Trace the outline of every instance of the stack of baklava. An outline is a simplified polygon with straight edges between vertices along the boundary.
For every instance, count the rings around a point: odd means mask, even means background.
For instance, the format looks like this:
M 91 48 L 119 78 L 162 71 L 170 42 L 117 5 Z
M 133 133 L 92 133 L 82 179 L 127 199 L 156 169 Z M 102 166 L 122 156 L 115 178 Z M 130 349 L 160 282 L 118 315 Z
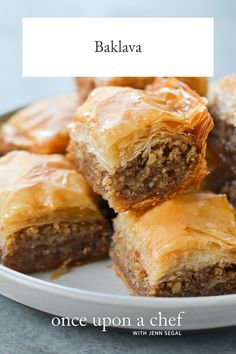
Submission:
M 97 197 L 81 174 L 77 173 L 72 164 L 65 156 L 69 139 L 68 130 L 68 123 L 78 107 L 78 98 L 74 93 L 43 100 L 17 112 L 1 127 L 0 150 L 4 156 L 0 158 L 0 251 L 3 264 L 20 272 L 29 273 L 60 267 L 64 268 L 76 262 L 86 262 L 108 257 L 110 226 L 102 212 Z
M 1 232 L 0 239 L 3 264 L 23 272 L 33 272 L 75 262 L 86 262 L 104 258 L 110 253 L 117 274 L 121 276 L 134 294 L 145 296 L 191 296 L 236 293 L 236 228 L 234 210 L 225 195 L 202 190 L 196 191 L 207 174 L 206 155 L 207 138 L 213 127 L 213 120 L 207 109 L 207 100 L 200 96 L 206 96 L 207 82 L 205 78 L 140 78 L 77 78 L 77 96 L 69 95 L 50 99 L 33 105 L 17 113 L 2 127 L 0 152 L 5 155 L 0 160 L 0 214 Z M 219 92 L 210 102 L 211 113 L 216 121 L 216 127 L 211 136 L 211 150 L 207 150 L 209 156 L 214 153 L 214 160 L 225 162 L 218 139 L 225 134 L 225 145 L 229 143 L 225 128 L 220 121 L 234 109 L 231 96 L 227 98 L 228 92 Z M 114 233 L 109 246 L 110 225 L 100 197 L 118 214 L 114 220 Z M 205 181 L 205 187 L 213 190 L 215 167 Z

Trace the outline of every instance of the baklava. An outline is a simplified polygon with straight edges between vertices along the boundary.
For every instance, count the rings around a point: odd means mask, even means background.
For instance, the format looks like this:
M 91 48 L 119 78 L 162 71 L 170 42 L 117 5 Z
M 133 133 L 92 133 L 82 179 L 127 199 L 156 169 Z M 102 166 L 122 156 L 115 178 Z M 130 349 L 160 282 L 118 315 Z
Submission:
M 97 193 L 102 195 L 116 212 L 120 212 L 133 208 L 144 208 L 164 201 L 185 190 L 189 187 L 197 186 L 206 172 L 205 155 L 206 139 L 213 124 L 204 101 L 186 85 L 175 78 L 169 79 L 160 79 L 159 87 L 152 92 L 125 87 L 103 87 L 95 89 L 86 101 L 77 111 L 70 125 L 70 133 L 69 156 L 74 162 L 76 167 L 85 177 Z
M 210 86 L 209 101 L 209 110 L 214 120 L 214 128 L 209 138 L 209 142 L 211 149 L 217 153 L 219 157 L 233 167 L 236 166 L 236 74 L 222 78 L 218 81 Z
M 24 273 L 30 273 L 58 267 L 65 263 L 72 263 L 76 261 L 87 262 L 104 258 L 108 255 L 109 239 L 109 225 L 98 208 L 95 195 L 83 177 L 75 171 L 70 162 L 63 155 L 40 155 L 22 151 L 12 151 L 0 159 L 0 246 L 2 262 L 5 266 Z
M 115 221 L 115 232 L 110 252 L 118 275 L 123 279 L 135 295 L 146 296 L 194 296 L 227 294 L 236 292 L 236 230 L 234 210 L 225 196 L 206 192 L 204 193 L 189 193 L 178 196 L 142 213 L 134 211 L 130 211 L 119 214 Z
M 194 90 L 201 96 L 205 97 L 207 96 L 208 88 L 208 79 L 205 77 L 179 77 L 177 78 L 187 84 L 190 88 Z
M 140 89 L 145 89 L 149 85 L 153 84 L 155 81 L 155 77 L 79 77 L 75 78 L 77 91 L 80 103 L 83 103 L 93 89 L 100 86 L 113 86 L 130 87 Z M 208 82 L 207 78 L 203 77 L 178 77 L 177 79 L 181 80 L 194 90 L 201 96 L 206 96 L 207 94 Z
M 206 157 L 208 173 L 207 175 L 203 180 L 201 184 L 201 189 L 204 190 L 209 190 L 218 193 L 225 193 L 225 191 L 223 191 L 225 185 L 228 185 L 228 182 L 236 178 L 234 174 L 227 163 L 221 160 L 217 154 L 213 151 L 210 148 L 208 144 L 206 152 Z
M 153 77 L 75 77 L 77 91 L 80 102 L 84 102 L 94 88 L 102 86 L 112 86 L 131 87 L 139 89 L 144 89 L 145 87 L 153 82 L 155 78 Z
M 4 154 L 13 150 L 25 150 L 36 153 L 43 154 L 62 153 L 64 155 L 68 144 L 68 130 L 67 126 L 72 116 L 78 107 L 78 98 L 76 94 L 66 94 L 64 95 L 54 96 L 35 103 L 18 111 L 2 126 L 0 133 L 0 154 Z
M 214 152 L 208 146 L 207 149 L 206 156 L 208 171 L 208 175 L 203 180 L 201 184 L 201 190 L 207 190 L 212 191 L 216 193 L 220 193 L 226 194 L 228 199 L 235 208 L 236 206 L 236 175 L 231 166 L 224 161 L 220 159 L 218 155 Z

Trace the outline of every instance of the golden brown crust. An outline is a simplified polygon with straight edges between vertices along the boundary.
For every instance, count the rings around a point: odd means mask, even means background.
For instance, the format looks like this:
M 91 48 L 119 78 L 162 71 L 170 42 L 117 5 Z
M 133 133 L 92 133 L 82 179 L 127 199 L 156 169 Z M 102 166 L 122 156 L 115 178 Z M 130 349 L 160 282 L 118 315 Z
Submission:
M 49 222 L 81 220 L 86 215 L 97 218 L 104 218 L 97 206 L 96 197 L 87 183 L 82 176 L 75 171 L 71 163 L 63 155 L 42 155 L 34 154 L 24 151 L 14 151 L 9 153 L 0 159 L 0 222 L 1 226 L 0 233 L 0 239 L 4 239 L 8 235 L 28 226 L 44 224 Z
M 0 145 L 0 153 L 3 154 L 13 150 L 25 150 L 40 154 L 65 153 L 69 138 L 67 126 L 69 123 L 71 118 L 78 106 L 78 100 L 76 94 L 68 94 L 66 95 L 54 96 L 35 103 L 15 113 L 1 128 Z
M 105 257 L 108 252 L 108 247 L 110 227 L 98 206 L 97 198 L 83 177 L 74 170 L 70 162 L 63 155 L 42 155 L 34 154 L 24 151 L 12 151 L 0 159 L 0 239 L 2 263 L 7 266 L 19 271 L 28 273 L 58 267 L 66 262 L 83 261 L 89 261 Z
M 130 87 L 140 89 L 145 89 L 149 85 L 153 84 L 155 77 L 77 77 L 75 79 L 78 96 L 81 103 L 85 101 L 93 89 L 97 87 L 104 86 L 113 86 Z M 192 89 L 197 92 L 201 96 L 207 97 L 208 79 L 204 77 L 178 77 L 176 78 L 185 83 Z
M 119 214 L 115 221 L 115 231 L 111 248 L 111 257 L 135 293 L 140 295 L 157 296 L 175 296 L 208 295 L 228 293 L 236 290 L 235 284 L 236 274 L 236 239 L 235 218 L 233 209 L 227 201 L 226 196 L 206 193 L 190 193 L 182 195 L 144 212 L 138 211 L 130 211 Z
M 201 267 L 204 262 L 213 261 L 213 257 L 216 256 L 216 264 L 220 253 L 221 260 L 230 263 L 236 257 L 236 235 L 234 210 L 228 202 L 226 196 L 205 192 L 200 193 L 189 193 L 180 195 L 174 198 L 144 212 L 140 211 L 130 211 L 119 214 L 115 221 L 115 230 L 124 234 L 128 244 L 138 249 L 141 253 L 143 264 L 148 273 L 156 280 L 184 265 L 185 266 Z
M 131 207 L 144 208 L 169 198 L 191 186 L 197 186 L 206 172 L 205 159 L 206 138 L 212 127 L 212 120 L 207 110 L 205 102 L 185 84 L 175 79 L 159 79 L 158 83 L 148 91 L 117 87 L 105 87 L 94 90 L 87 101 L 79 108 L 70 126 L 70 133 L 71 139 L 69 149 L 69 156 L 74 160 L 77 167 L 92 184 L 94 189 L 104 197 L 116 211 L 124 211 Z M 142 183 L 151 183 L 150 177 L 154 170 L 150 171 L 150 175 L 144 175 L 147 171 L 147 167 L 153 159 L 158 163 L 161 159 L 159 154 L 163 155 L 163 165 L 157 168 L 156 175 L 164 175 L 172 158 L 178 152 L 178 164 L 181 165 L 186 159 L 186 168 L 182 168 L 182 177 L 178 177 L 178 181 L 173 178 L 173 186 L 169 183 L 169 190 L 163 195 L 159 180 L 152 193 L 148 191 L 146 195 L 132 196 L 121 196 L 121 187 L 115 186 L 118 172 L 123 171 L 124 176 L 118 176 L 120 180 L 127 175 L 137 173 L 137 183 L 143 179 Z M 124 189 L 132 194 L 138 194 L 127 177 L 124 182 Z M 146 158 L 143 169 L 136 170 L 136 159 L 141 155 Z M 188 163 L 189 159 L 186 154 L 187 149 L 195 149 L 196 155 L 191 157 L 193 163 Z M 186 146 L 181 153 L 180 143 Z M 100 170 L 102 178 L 96 175 Z M 113 195 L 107 190 L 113 188 Z M 175 169 L 179 168 L 175 160 Z M 175 174 L 174 167 L 171 173 Z
M 0 132 L 0 156 L 2 156 L 14 150 L 18 150 L 18 148 L 13 144 L 5 141 L 3 132 Z
M 186 84 L 193 90 L 197 92 L 200 96 L 207 97 L 208 89 L 208 79 L 205 77 L 178 77 L 179 80 L 184 82 Z
M 144 89 L 147 85 L 152 83 L 154 79 L 154 77 L 76 77 L 75 79 L 77 91 L 78 96 L 81 103 L 83 103 L 87 98 L 93 89 L 97 87 L 104 86 L 112 86 L 131 87 L 139 89 Z
M 116 166 L 123 165 L 136 154 L 154 140 L 156 135 L 161 131 L 180 132 L 192 139 L 196 144 L 200 146 L 204 143 L 209 132 L 213 128 L 213 123 L 204 101 L 186 85 L 177 80 L 173 79 L 160 79 L 158 87 L 148 92 L 131 88 L 113 87 L 105 87 L 94 90 L 87 101 L 80 107 L 73 118 L 70 128 L 70 136 L 77 141 L 86 143 L 88 150 L 95 153 L 102 164 L 110 172 Z
M 91 92 L 95 87 L 95 85 L 94 78 L 90 77 L 76 77 L 75 80 L 77 92 L 79 103 L 82 104 L 87 98 Z
M 130 87 L 138 89 L 144 89 L 147 85 L 152 83 L 154 81 L 154 77 L 96 77 L 98 78 L 94 78 L 95 86 L 95 87 L 104 86 L 113 86 Z

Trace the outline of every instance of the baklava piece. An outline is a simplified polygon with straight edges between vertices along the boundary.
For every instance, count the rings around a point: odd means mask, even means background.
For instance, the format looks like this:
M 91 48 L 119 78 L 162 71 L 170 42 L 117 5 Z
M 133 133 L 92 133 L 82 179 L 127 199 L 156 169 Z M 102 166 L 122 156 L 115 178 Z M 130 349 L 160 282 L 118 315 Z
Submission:
M 79 99 L 81 103 L 85 101 L 93 89 L 97 87 L 104 86 L 113 86 L 130 87 L 140 89 L 144 89 L 155 82 L 155 77 L 79 77 L 75 78 L 77 91 Z M 208 82 L 207 78 L 203 77 L 178 77 L 177 79 L 181 80 L 194 90 L 201 96 L 206 96 L 207 94 Z M 156 79 L 159 80 L 159 78 Z
M 221 160 L 217 154 L 210 149 L 208 144 L 206 152 L 206 157 L 208 173 L 206 177 L 203 180 L 201 184 L 201 189 L 204 190 L 209 190 L 218 193 L 225 193 L 225 191 L 223 191 L 224 186 L 231 180 L 236 178 L 229 165 L 225 162 Z
M 77 93 L 78 99 L 80 104 L 84 102 L 87 98 L 91 92 L 95 87 L 95 82 L 93 77 L 76 77 L 75 80 Z
M 188 85 L 191 89 L 195 91 L 201 96 L 205 97 L 207 96 L 208 88 L 208 79 L 205 77 L 178 77 L 178 79 L 182 81 Z
M 59 267 L 66 262 L 72 264 L 76 261 L 87 262 L 108 257 L 108 245 L 109 227 L 107 222 L 98 208 L 95 196 L 84 178 L 74 170 L 70 162 L 61 155 L 39 155 L 23 151 L 15 151 L 9 153 L 0 159 L 0 246 L 2 262 L 5 266 L 24 273 L 31 273 Z
M 140 89 L 144 89 L 145 87 L 153 82 L 155 78 L 153 77 L 77 77 L 75 79 L 77 91 L 79 98 L 80 102 L 84 102 L 94 88 L 102 86 L 111 86 L 130 87 Z
M 160 79 L 159 89 L 154 92 L 148 92 L 131 88 L 113 87 L 104 87 L 95 89 L 86 101 L 78 110 L 72 120 L 70 131 L 69 158 L 73 160 L 78 169 L 90 183 L 95 191 L 108 201 L 110 205 L 118 213 L 132 208 L 142 208 L 150 206 L 170 198 L 191 186 L 197 186 L 206 172 L 205 153 L 207 136 L 213 124 L 204 101 L 184 83 L 172 78 L 173 79 Z
M 135 295 L 148 296 L 195 296 L 228 294 L 236 292 L 236 229 L 234 211 L 224 195 L 218 195 L 206 192 L 198 193 L 184 194 L 151 209 L 143 213 L 132 211 L 119 214 L 115 221 L 115 232 L 110 252 L 118 275 L 122 277 L 125 282 Z
M 209 143 L 212 149 L 222 160 L 226 162 L 230 165 L 235 166 L 236 164 L 236 74 L 222 78 L 218 81 L 210 86 L 209 101 L 209 110 L 211 113 L 214 120 L 214 128 L 212 132 L 209 137 Z
M 207 149 L 206 156 L 208 171 L 208 175 L 203 180 L 201 184 L 201 190 L 205 190 L 212 191 L 216 193 L 225 194 L 233 206 L 236 207 L 236 175 L 231 168 L 226 162 L 221 160 L 208 146 Z
M 68 131 L 67 126 L 72 116 L 78 107 L 78 98 L 76 94 L 64 94 L 66 95 L 55 96 L 37 102 L 17 112 L 2 126 L 0 134 L 0 154 L 4 154 L 13 150 L 25 150 L 40 154 L 65 153 L 68 143 Z

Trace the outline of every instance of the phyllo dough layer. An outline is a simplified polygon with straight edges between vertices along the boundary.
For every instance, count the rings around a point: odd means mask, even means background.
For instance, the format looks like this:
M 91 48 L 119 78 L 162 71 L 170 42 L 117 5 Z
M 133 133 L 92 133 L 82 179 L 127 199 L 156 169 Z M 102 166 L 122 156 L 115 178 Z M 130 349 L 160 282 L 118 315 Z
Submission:
M 131 87 L 139 89 L 144 89 L 145 87 L 153 82 L 155 78 L 153 77 L 75 77 L 77 92 L 79 99 L 81 103 L 84 102 L 94 88 L 102 86 L 112 86 Z
M 69 161 L 61 155 L 39 155 L 23 151 L 15 151 L 9 153 L 0 159 L 0 246 L 3 264 L 14 269 L 28 273 L 56 267 L 65 262 L 92 260 L 106 257 L 108 252 L 108 242 L 109 226 L 97 206 L 96 197 L 83 177 L 75 171 Z
M 13 150 L 25 150 L 36 153 L 42 154 L 61 153 L 65 153 L 69 138 L 67 126 L 72 116 L 78 107 L 78 99 L 76 94 L 66 94 L 64 95 L 54 96 L 35 103 L 17 112 L 2 126 L 0 136 L 0 153 L 3 154 Z
M 115 221 L 115 232 L 111 249 L 111 256 L 119 273 L 136 295 L 153 296 L 187 296 L 212 295 L 232 293 L 236 292 L 236 228 L 234 211 L 224 195 L 218 195 L 206 192 L 184 194 L 151 209 L 143 213 L 132 211 L 119 214 Z
M 139 89 L 145 89 L 149 85 L 155 83 L 155 77 L 78 77 L 75 78 L 78 97 L 80 102 L 84 102 L 94 88 L 102 86 L 112 86 L 131 87 Z M 208 80 L 206 77 L 178 77 L 177 79 L 181 80 L 194 90 L 201 96 L 207 96 Z
M 182 81 L 186 84 L 193 90 L 197 92 L 200 96 L 204 96 L 205 97 L 207 96 L 208 88 L 208 79 L 205 77 L 178 77 L 178 79 Z
M 206 138 L 213 124 L 204 101 L 184 83 L 173 78 L 171 79 L 159 79 L 158 88 L 149 92 L 130 88 L 116 87 L 103 87 L 95 89 L 84 104 L 77 111 L 70 126 L 70 135 L 71 139 L 69 149 L 70 157 L 92 186 L 95 191 L 103 196 L 116 211 L 121 212 L 132 207 L 141 208 L 149 206 L 167 199 L 191 186 L 197 186 L 206 172 L 205 159 Z

